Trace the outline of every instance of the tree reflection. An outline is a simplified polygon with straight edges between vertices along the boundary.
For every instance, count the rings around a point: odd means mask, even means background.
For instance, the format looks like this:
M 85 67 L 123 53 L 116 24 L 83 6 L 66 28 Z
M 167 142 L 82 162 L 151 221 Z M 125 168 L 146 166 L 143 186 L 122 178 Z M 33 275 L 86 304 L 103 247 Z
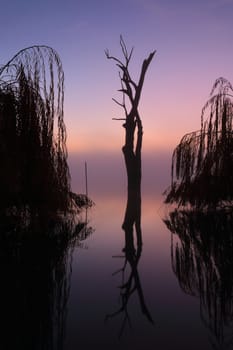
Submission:
M 67 304 L 69 295 L 71 271 L 72 253 L 74 247 L 82 244 L 82 240 L 86 238 L 92 231 L 81 224 L 77 225 L 72 237 L 69 235 L 70 229 L 69 224 L 62 222 L 60 223 L 56 222 L 51 230 L 46 232 L 35 228 L 26 232 L 15 231 L 14 238 L 12 231 L 8 239 L 6 233 L 0 236 L 0 264 L 1 284 L 0 293 L 1 325 L 0 349 L 49 350 L 62 350 L 64 345 L 65 337 L 65 327 L 67 311 Z
M 119 337 L 121 337 L 127 324 L 131 327 L 131 319 L 128 310 L 128 304 L 133 295 L 137 293 L 142 313 L 144 314 L 150 323 L 154 323 L 151 315 L 145 301 L 143 289 L 140 279 L 138 268 L 139 261 L 141 256 L 143 242 L 142 242 L 141 219 L 141 206 L 140 191 L 128 191 L 127 207 L 126 208 L 124 221 L 122 227 L 125 233 L 125 246 L 122 250 L 124 254 L 123 256 L 116 256 L 124 258 L 124 263 L 122 268 L 112 274 L 122 273 L 122 282 L 120 286 L 120 307 L 114 312 L 106 316 L 106 320 L 114 317 L 120 314 L 124 314 L 121 327 L 119 333 Z
M 173 270 L 177 277 L 181 288 L 186 293 L 200 297 L 200 311 L 201 319 L 211 332 L 212 337 L 211 341 L 214 348 L 221 346 L 227 348 L 233 344 L 233 236 L 233 213 L 232 208 L 209 211 L 187 210 L 175 210 L 170 212 L 165 222 L 172 234 L 171 257 Z

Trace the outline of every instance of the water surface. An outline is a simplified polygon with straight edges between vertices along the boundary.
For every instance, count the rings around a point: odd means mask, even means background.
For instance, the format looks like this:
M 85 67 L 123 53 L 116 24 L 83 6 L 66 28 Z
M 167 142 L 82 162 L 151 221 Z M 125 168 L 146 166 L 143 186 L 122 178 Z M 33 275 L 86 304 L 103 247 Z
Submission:
M 70 296 L 68 304 L 68 310 L 66 340 L 66 350 L 78 349 L 93 349 L 97 346 L 101 349 L 187 349 L 211 349 L 210 341 L 211 333 L 200 319 L 200 301 L 198 296 L 190 296 L 182 291 L 176 276 L 172 268 L 171 253 L 171 234 L 162 220 L 164 212 L 162 204 L 162 196 L 155 197 L 147 195 L 142 196 L 142 222 L 143 248 L 138 266 L 138 270 L 145 301 L 155 324 L 151 324 L 142 312 L 137 292 L 136 290 L 130 297 L 127 305 L 128 319 L 125 312 L 121 312 L 105 321 L 106 316 L 119 310 L 121 300 L 119 287 L 122 283 L 122 272 L 114 273 L 123 267 L 124 263 L 124 233 L 121 228 L 124 215 L 126 197 L 123 195 L 112 194 L 93 198 L 96 204 L 89 214 L 90 223 L 95 231 L 85 242 L 85 246 L 74 250 L 73 259 Z M 130 270 L 125 271 L 125 281 Z
M 231 208 L 215 212 L 175 211 L 164 206 L 162 193 L 169 181 L 169 159 L 144 156 L 143 167 L 141 228 L 142 232 L 142 251 L 135 238 L 135 251 L 126 244 L 125 233 L 121 227 L 124 219 L 126 203 L 126 182 L 124 164 L 120 158 L 88 159 L 89 195 L 96 204 L 87 212 L 88 228 L 81 231 L 75 245 L 60 245 L 56 248 L 52 239 L 47 243 L 32 234 L 29 240 L 12 251 L 10 244 L 9 252 L 3 247 L 0 254 L 2 283 L 0 299 L 3 325 L 0 343 L 3 349 L 53 350 L 132 349 L 145 350 L 164 349 L 168 350 L 205 349 L 233 349 L 233 234 L 233 214 Z M 71 165 L 74 191 L 79 192 L 82 178 L 77 159 L 73 158 Z M 136 288 L 122 300 L 122 295 L 131 281 Z M 85 221 L 86 217 L 85 210 L 82 215 Z

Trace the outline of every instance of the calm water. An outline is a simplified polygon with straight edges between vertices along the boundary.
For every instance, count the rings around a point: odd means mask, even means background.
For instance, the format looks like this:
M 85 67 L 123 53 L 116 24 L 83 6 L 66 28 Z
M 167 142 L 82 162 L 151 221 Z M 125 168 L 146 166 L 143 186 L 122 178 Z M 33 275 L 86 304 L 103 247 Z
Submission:
M 92 227 L 92 234 L 73 248 L 54 252 L 48 246 L 46 251 L 44 246 L 36 247 L 34 241 L 24 247 L 21 255 L 17 256 L 17 251 L 9 258 L 3 250 L 0 267 L 2 283 L 0 291 L 1 314 L 4 321 L 0 341 L 1 349 L 48 350 L 137 349 L 141 350 L 160 349 L 172 350 L 201 349 L 232 349 L 233 327 L 233 214 L 223 212 L 206 215 L 191 213 L 174 213 L 166 225 L 162 219 L 169 218 L 169 213 L 162 204 L 163 199 L 161 194 L 169 182 L 169 159 L 162 156 L 156 158 L 144 157 L 143 167 L 141 224 L 143 245 L 137 266 L 129 264 L 125 259 L 125 236 L 121 227 L 124 216 L 126 201 L 125 169 L 119 153 L 119 159 L 88 159 L 89 194 L 96 204 L 88 213 L 89 227 Z M 71 164 L 74 191 L 80 191 L 83 175 L 76 171 L 78 160 L 73 158 Z M 136 281 L 135 290 L 129 295 L 122 309 L 122 285 L 128 286 L 133 275 L 132 284 Z
M 153 320 L 153 325 L 143 312 L 137 288 L 129 297 L 125 308 L 121 310 L 122 300 L 120 286 L 127 282 L 132 271 L 128 263 L 122 274 L 125 261 L 124 246 L 125 237 L 121 225 L 123 221 L 126 202 L 125 166 L 119 156 L 118 160 L 105 159 L 106 166 L 98 159 L 89 159 L 89 179 L 92 197 L 96 204 L 88 213 L 89 224 L 94 230 L 93 234 L 83 242 L 83 248 L 76 248 L 73 252 L 72 272 L 70 282 L 70 290 L 67 309 L 65 350 L 82 349 L 152 349 L 180 350 L 193 349 L 232 349 L 233 291 L 233 271 L 233 247 L 231 233 L 233 229 L 233 219 L 224 216 L 199 217 L 173 217 L 172 228 L 176 234 L 172 234 L 163 220 L 169 213 L 164 207 L 162 193 L 169 183 L 170 161 L 168 156 L 143 157 L 142 214 L 141 221 L 143 248 L 137 267 L 143 300 L 149 313 Z M 207 236 L 212 237 L 218 231 L 223 238 L 226 230 L 229 234 L 225 241 L 216 239 L 212 242 Z M 74 176 L 73 184 L 80 188 L 76 181 L 75 163 L 71 161 Z
M 70 294 L 68 304 L 68 313 L 66 325 L 66 350 L 78 349 L 93 349 L 97 347 L 101 349 L 190 349 L 212 349 L 210 341 L 214 336 L 201 319 L 200 314 L 200 298 L 184 293 L 172 268 L 171 251 L 171 233 L 166 227 L 162 219 L 164 212 L 162 206 L 162 197 L 143 196 L 142 205 L 142 221 L 143 249 L 138 265 L 138 270 L 145 302 L 153 320 L 153 325 L 142 312 L 137 290 L 130 296 L 127 305 L 127 314 L 125 310 L 111 317 L 105 322 L 106 315 L 112 314 L 120 309 L 121 301 L 119 285 L 122 285 L 122 271 L 113 274 L 124 266 L 124 254 L 121 250 L 124 246 L 124 233 L 121 228 L 124 214 L 126 197 L 117 194 L 93 198 L 96 204 L 89 214 L 90 225 L 95 229 L 94 233 L 84 242 L 84 247 L 75 249 L 73 253 L 73 259 Z M 126 282 L 130 272 L 129 266 L 127 266 L 124 282 Z

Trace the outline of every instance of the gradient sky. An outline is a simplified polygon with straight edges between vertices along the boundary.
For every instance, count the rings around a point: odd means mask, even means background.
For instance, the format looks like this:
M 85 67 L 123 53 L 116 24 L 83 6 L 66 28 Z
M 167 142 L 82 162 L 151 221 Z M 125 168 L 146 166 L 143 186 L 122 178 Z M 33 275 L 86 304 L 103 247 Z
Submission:
M 118 152 L 123 142 L 123 130 L 120 122 L 112 121 L 113 117 L 123 117 L 123 110 L 112 101 L 112 97 L 121 99 L 117 91 L 120 86 L 117 68 L 113 62 L 106 59 L 104 51 L 107 47 L 113 55 L 121 57 L 119 42 L 119 35 L 123 35 L 128 47 L 135 46 L 131 70 L 137 80 L 142 61 L 153 49 L 158 50 L 147 73 L 140 105 L 140 109 L 144 127 L 144 150 L 151 151 L 163 149 L 171 151 L 185 133 L 199 128 L 201 108 L 206 101 L 215 79 L 222 76 L 233 82 L 232 64 L 233 60 L 233 47 L 232 43 L 233 25 L 232 19 L 233 9 L 233 0 L 197 0 L 193 1 L 175 0 L 47 0 L 1 0 L 1 13 L 0 30 L 2 34 L 0 49 L 0 63 L 6 63 L 19 49 L 36 44 L 44 44 L 53 47 L 60 54 L 65 74 L 65 119 L 68 135 L 68 147 L 70 152 Z

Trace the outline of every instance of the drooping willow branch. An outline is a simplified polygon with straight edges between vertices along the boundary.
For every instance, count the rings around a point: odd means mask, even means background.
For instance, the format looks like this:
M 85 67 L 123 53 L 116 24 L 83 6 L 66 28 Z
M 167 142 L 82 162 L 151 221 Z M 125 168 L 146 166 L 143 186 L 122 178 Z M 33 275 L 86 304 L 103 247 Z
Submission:
M 174 151 L 172 161 L 172 180 L 171 187 L 167 193 L 167 202 L 178 202 L 178 204 L 185 204 L 188 202 L 194 205 L 202 206 L 215 205 L 223 201 L 231 201 L 233 197 L 233 127 L 232 123 L 233 119 L 233 112 L 232 85 L 225 79 L 219 78 L 215 83 L 211 92 L 211 97 L 202 110 L 200 130 L 186 135 L 182 138 L 179 144 Z M 208 110 L 208 116 L 205 120 L 205 115 Z
M 3 212 L 7 208 L 8 212 L 16 210 L 29 212 L 31 216 L 60 211 L 64 213 L 70 209 L 70 176 L 67 163 L 66 130 L 63 117 L 64 89 L 64 75 L 60 59 L 55 50 L 46 46 L 32 46 L 20 51 L 6 64 L 0 68 L 0 157 L 1 161 L 0 184 L 1 199 L 0 208 Z

